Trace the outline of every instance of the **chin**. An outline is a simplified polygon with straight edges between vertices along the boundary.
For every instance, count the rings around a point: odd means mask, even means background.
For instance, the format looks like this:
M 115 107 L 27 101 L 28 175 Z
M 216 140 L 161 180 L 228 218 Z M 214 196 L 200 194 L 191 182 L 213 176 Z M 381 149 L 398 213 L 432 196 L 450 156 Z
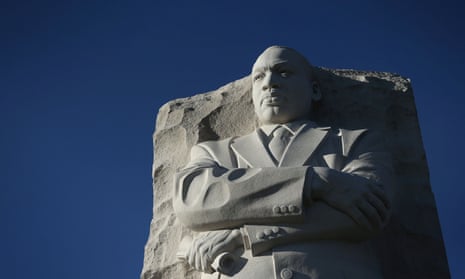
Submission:
M 264 124 L 284 124 L 289 122 L 293 120 L 289 119 L 286 115 L 278 114 L 273 114 L 269 115 L 263 115 L 258 119 Z
M 291 122 L 301 118 L 293 110 L 290 111 L 283 107 L 267 107 L 266 109 L 262 110 L 256 111 L 256 113 L 261 123 L 266 124 L 283 124 Z

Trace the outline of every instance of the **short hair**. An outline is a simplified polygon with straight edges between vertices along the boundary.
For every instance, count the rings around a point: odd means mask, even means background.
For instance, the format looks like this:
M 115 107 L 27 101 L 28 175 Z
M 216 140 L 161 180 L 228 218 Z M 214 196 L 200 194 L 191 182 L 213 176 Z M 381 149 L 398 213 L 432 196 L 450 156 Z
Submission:
M 294 52 L 302 61 L 307 69 L 309 76 L 312 80 L 316 78 L 315 75 L 313 66 L 308 59 L 299 52 L 296 50 L 290 47 L 277 45 L 272 45 L 264 50 L 262 53 L 262 54 L 269 50 L 270 49 L 276 48 L 283 49 Z

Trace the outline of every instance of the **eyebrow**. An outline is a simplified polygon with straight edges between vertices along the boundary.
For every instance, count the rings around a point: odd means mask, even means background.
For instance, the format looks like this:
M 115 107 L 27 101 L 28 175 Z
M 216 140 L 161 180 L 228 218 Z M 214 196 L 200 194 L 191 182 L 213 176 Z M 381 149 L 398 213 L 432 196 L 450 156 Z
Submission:
M 289 60 L 282 60 L 284 61 L 280 61 L 270 66 L 266 66 L 258 68 L 255 68 L 253 71 L 253 72 L 266 70 L 267 69 L 275 69 L 285 65 L 289 64 L 288 61 Z

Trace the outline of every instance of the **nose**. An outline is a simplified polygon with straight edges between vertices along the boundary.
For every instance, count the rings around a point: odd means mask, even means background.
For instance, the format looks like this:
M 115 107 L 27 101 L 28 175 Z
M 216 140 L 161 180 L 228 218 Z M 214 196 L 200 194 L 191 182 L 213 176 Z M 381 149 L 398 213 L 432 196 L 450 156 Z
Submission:
M 262 85 L 262 90 L 266 91 L 267 90 L 280 88 L 277 76 L 272 72 L 265 75 Z

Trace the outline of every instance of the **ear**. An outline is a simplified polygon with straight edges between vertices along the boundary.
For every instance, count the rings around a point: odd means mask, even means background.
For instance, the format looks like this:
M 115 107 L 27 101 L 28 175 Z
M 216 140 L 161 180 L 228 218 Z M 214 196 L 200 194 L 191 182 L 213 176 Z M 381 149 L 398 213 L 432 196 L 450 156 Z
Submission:
M 316 82 L 312 82 L 312 100 L 317 101 L 321 100 L 322 96 L 322 95 L 319 84 Z

